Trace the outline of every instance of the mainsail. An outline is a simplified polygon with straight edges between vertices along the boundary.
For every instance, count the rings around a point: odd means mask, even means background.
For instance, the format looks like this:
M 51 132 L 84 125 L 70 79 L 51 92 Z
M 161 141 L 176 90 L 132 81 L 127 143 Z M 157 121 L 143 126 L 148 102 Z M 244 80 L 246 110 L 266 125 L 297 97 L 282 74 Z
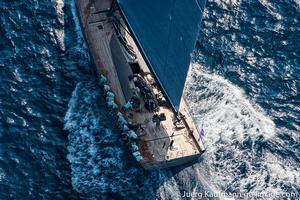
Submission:
M 178 110 L 191 58 L 191 54 L 194 48 L 200 29 L 200 23 L 204 7 L 206 0 L 117 0 L 118 4 L 123 15 L 142 51 L 146 60 L 172 106 L 176 110 Z

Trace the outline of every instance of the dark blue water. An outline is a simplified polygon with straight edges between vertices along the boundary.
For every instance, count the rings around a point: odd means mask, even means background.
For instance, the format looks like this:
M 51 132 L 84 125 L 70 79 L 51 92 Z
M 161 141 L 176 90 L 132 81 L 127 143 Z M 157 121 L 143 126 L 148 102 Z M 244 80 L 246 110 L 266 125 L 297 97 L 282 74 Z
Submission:
M 15 1 L 1 0 L 0 5 L 0 114 L 0 199 L 181 199 L 182 192 L 226 192 L 230 193 L 265 192 L 273 194 L 289 193 L 300 194 L 300 188 L 300 50 L 300 4 L 299 0 L 273 1 L 267 0 L 253 1 L 239 0 L 224 1 L 214 0 L 208 2 L 203 21 L 203 30 L 194 55 L 194 61 L 185 92 L 190 108 L 198 123 L 206 132 L 205 142 L 208 150 L 197 164 L 172 169 L 148 172 L 138 166 L 121 140 L 111 117 L 104 105 L 102 92 L 97 83 L 96 76 L 85 42 L 82 36 L 73 0 L 39 1 L 31 0 Z M 269 199 L 287 199 L 281 197 Z M 232 199 L 246 199 L 236 197 Z

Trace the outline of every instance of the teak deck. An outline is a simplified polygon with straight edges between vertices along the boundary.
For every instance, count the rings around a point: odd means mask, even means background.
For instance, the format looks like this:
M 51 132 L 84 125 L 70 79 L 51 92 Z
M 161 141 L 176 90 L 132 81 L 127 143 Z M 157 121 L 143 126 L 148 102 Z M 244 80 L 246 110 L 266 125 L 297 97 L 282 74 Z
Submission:
M 167 121 L 163 121 L 159 127 L 151 121 L 154 113 L 151 113 L 144 108 L 141 112 L 129 111 L 125 113 L 128 123 L 137 124 L 142 124 L 143 128 L 139 137 L 136 142 L 140 152 L 144 159 L 140 162 L 143 167 L 147 169 L 169 167 L 188 162 L 193 160 L 203 153 L 205 149 L 198 129 L 189 113 L 184 99 L 182 99 L 179 110 L 185 117 L 185 124 L 183 120 L 175 127 L 173 123 L 174 113 L 170 107 L 160 106 L 160 113 L 165 113 Z M 107 77 L 110 86 L 115 95 L 116 104 L 121 108 L 126 102 L 114 64 L 111 53 L 110 45 L 110 41 L 115 32 L 113 25 L 109 21 L 105 11 L 110 9 L 112 0 L 77 0 L 77 5 L 81 19 L 85 35 L 87 41 L 92 55 L 99 72 Z M 144 72 L 150 72 L 150 71 L 139 50 L 131 36 L 126 35 L 126 39 L 133 48 L 137 56 L 139 64 Z M 129 113 L 132 113 L 133 117 L 129 118 Z M 173 145 L 169 146 L 172 140 Z

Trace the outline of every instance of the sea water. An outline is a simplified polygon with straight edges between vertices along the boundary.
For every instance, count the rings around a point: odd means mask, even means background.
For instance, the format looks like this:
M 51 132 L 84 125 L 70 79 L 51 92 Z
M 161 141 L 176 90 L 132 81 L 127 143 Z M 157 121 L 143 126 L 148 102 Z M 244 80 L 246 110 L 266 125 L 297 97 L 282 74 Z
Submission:
M 123 142 L 111 115 L 106 108 L 95 70 L 82 34 L 76 10 L 75 2 L 71 0 L 27 0 L 19 1 L 1 0 L 0 5 L 0 88 L 0 199 L 198 199 L 202 198 L 213 199 L 299 199 L 300 185 L 299 167 L 300 163 L 300 51 L 300 4 L 298 0 L 283 1 L 259 0 L 209 0 L 204 13 L 201 32 L 193 58 L 184 95 L 199 127 L 205 131 L 204 141 L 207 148 L 206 153 L 193 165 L 181 166 L 171 169 L 147 171 L 138 166 Z

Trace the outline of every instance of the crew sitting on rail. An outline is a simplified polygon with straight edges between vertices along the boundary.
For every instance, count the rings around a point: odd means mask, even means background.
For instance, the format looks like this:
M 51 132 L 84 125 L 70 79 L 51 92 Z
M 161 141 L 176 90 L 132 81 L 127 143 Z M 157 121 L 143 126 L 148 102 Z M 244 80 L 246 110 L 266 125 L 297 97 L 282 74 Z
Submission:
M 101 73 L 100 78 L 100 83 L 103 85 L 107 83 L 107 78 L 103 75 Z
M 105 92 L 107 92 L 111 90 L 109 85 L 105 84 L 104 83 L 104 88 Z
M 133 109 L 133 106 L 131 101 L 128 101 L 122 108 L 125 110 L 123 111 L 128 111 Z
M 128 138 L 131 139 L 137 139 L 138 137 L 136 133 L 132 130 L 129 130 L 127 133 Z

